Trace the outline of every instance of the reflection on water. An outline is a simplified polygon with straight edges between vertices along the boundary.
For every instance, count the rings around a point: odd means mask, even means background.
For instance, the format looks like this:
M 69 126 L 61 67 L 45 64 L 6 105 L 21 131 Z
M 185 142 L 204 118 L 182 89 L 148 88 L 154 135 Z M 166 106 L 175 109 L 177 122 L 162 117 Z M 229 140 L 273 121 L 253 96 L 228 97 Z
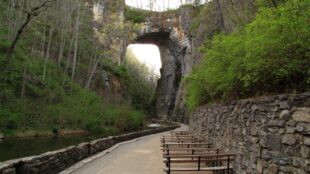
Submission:
M 50 151 L 60 149 L 69 146 L 78 144 L 84 142 L 90 141 L 101 137 L 98 135 L 90 135 L 86 136 L 82 136 L 64 137 L 54 137 L 42 138 L 20 139 L 5 139 L 4 142 L 0 142 L 0 161 L 4 161 L 17 158 L 29 156 L 36 155 Z

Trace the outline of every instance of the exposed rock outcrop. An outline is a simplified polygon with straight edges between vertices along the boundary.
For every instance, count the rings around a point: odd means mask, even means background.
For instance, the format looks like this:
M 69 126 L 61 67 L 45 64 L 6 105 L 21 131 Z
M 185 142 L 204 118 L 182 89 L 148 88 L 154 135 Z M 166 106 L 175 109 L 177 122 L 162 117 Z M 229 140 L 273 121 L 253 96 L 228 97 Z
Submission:
M 211 39 L 215 35 L 219 33 L 230 33 L 236 30 L 252 20 L 255 16 L 257 9 L 255 0 L 213 0 L 203 7 L 199 14 L 193 19 L 192 15 L 196 12 L 182 13 L 182 9 L 180 10 L 183 15 L 182 25 L 189 40 L 190 50 L 186 53 L 189 53 L 183 58 L 184 62 L 188 67 L 183 75 L 183 76 L 190 72 L 194 66 L 200 63 L 202 59 L 202 55 L 199 49 L 205 43 L 207 39 Z M 182 121 L 188 121 L 188 112 L 186 108 L 185 101 L 185 92 L 184 85 L 180 84 L 175 100 L 175 107 L 172 116 L 173 120 Z
M 177 10 L 166 13 L 153 13 L 146 18 L 145 22 L 140 24 L 140 29 L 133 36 L 137 38 L 132 38 L 132 34 L 128 31 L 121 31 L 118 35 L 111 38 L 107 44 L 114 52 L 112 58 L 121 64 L 127 45 L 134 43 L 150 43 L 158 45 L 161 55 L 162 66 L 161 73 L 161 78 L 158 82 L 154 103 L 154 112 L 157 118 L 174 120 L 186 122 L 188 120 L 187 116 L 187 112 L 185 104 L 185 94 L 184 87 L 181 80 L 187 74 L 192 71 L 193 66 L 201 62 L 202 55 L 197 49 L 203 45 L 206 39 L 211 38 L 216 34 L 220 32 L 228 33 L 233 31 L 242 26 L 253 19 L 256 11 L 255 0 L 215 0 L 208 3 L 196 18 L 198 8 L 188 7 L 183 7 Z M 124 23 L 124 11 L 125 2 L 122 0 L 113 1 L 101 0 L 103 11 L 102 21 L 109 24 L 115 25 L 114 29 L 121 28 L 121 23 Z M 191 26 L 195 17 L 196 27 Z M 115 11 L 113 7 L 120 7 Z M 114 30 L 110 35 L 115 34 Z M 118 4 L 123 2 L 123 6 Z
M 161 77 L 158 82 L 155 97 L 155 106 L 154 111 L 157 117 L 164 119 L 171 119 L 175 111 L 176 103 L 179 94 L 181 81 L 182 77 L 189 72 L 190 72 L 193 64 L 191 57 L 191 51 L 192 49 L 190 40 L 188 36 L 189 34 L 189 24 L 191 19 L 190 17 L 192 12 L 191 9 L 184 8 L 177 12 L 169 15 L 165 15 L 161 13 L 154 13 L 154 15 L 149 17 L 145 23 L 143 23 L 135 42 L 140 43 L 149 43 L 156 44 L 160 49 L 162 65 L 161 72 Z

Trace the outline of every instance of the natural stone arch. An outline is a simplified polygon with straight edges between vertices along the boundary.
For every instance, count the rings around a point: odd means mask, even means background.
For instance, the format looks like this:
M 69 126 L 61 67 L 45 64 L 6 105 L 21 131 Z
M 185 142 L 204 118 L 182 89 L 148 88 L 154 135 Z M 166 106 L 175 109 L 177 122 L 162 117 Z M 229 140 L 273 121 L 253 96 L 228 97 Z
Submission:
M 184 107 L 183 93 L 180 87 L 182 78 L 185 74 L 191 71 L 192 64 L 191 53 L 191 43 L 186 31 L 188 31 L 188 19 L 183 19 L 183 16 L 187 17 L 188 16 L 177 13 L 166 16 L 160 13 L 156 13 L 148 18 L 146 23 L 141 24 L 141 30 L 137 33 L 137 37 L 133 43 L 137 43 L 154 44 L 158 46 L 160 51 L 162 65 L 161 72 L 161 77 L 158 82 L 154 99 L 154 115 L 159 118 L 164 119 L 173 119 L 173 117 L 177 107 Z M 178 115 L 178 121 L 181 115 Z

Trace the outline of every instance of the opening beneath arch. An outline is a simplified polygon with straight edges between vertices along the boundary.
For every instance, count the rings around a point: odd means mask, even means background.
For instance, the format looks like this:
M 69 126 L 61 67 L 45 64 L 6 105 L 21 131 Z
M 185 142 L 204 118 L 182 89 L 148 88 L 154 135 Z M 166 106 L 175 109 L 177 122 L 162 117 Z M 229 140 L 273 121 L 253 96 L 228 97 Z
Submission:
M 126 58 L 126 59 L 130 58 L 134 58 L 135 59 L 141 63 L 141 65 L 145 65 L 150 71 L 149 73 L 151 73 L 157 76 L 160 78 L 160 70 L 162 65 L 160 53 L 158 46 L 153 44 L 131 44 L 127 47 Z
M 130 95 L 129 100 L 132 105 L 139 109 L 142 109 L 147 111 L 152 112 L 151 107 L 156 90 L 157 86 L 157 83 L 161 76 L 160 70 L 162 65 L 160 51 L 157 45 L 151 44 L 130 44 L 127 48 L 125 57 L 124 62 L 124 66 L 126 66 L 127 71 L 130 76 L 129 83 L 128 82 L 127 90 Z
M 137 37 L 134 43 L 141 44 L 153 44 L 157 46 L 159 50 L 160 54 L 160 59 L 156 60 L 161 60 L 162 64 L 160 71 L 160 75 L 161 75 L 156 84 L 156 89 L 154 89 L 155 93 L 153 94 L 151 111 L 152 116 L 157 118 L 164 119 L 169 119 L 173 116 L 176 105 L 177 97 L 182 77 L 182 73 L 184 69 L 184 65 L 183 58 L 186 53 L 186 47 L 181 46 L 178 40 L 172 38 L 169 31 L 160 30 L 153 32 L 146 32 L 142 34 Z M 152 55 L 152 52 L 146 51 L 145 55 Z

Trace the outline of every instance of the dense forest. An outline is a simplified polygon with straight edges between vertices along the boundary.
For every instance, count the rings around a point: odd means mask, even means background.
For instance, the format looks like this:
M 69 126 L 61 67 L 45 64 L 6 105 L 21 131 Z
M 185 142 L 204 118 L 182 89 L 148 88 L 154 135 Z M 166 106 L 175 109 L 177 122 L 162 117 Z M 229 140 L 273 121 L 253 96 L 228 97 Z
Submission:
M 102 26 L 94 32 L 93 5 L 91 1 L 81 0 L 67 0 L 63 1 L 49 0 L 34 0 L 28 1 L 2 0 L 0 4 L 0 123 L 0 131 L 9 136 L 31 136 L 51 133 L 57 134 L 67 130 L 85 130 L 96 133 L 111 134 L 140 129 L 144 126 L 145 116 L 155 88 L 157 79 L 150 70 L 146 69 L 144 65 L 138 62 L 132 54 L 128 53 L 128 61 L 123 65 L 110 59 L 112 53 L 108 47 L 110 43 L 111 37 L 115 37 L 125 29 L 122 28 L 118 31 L 113 28 L 111 23 Z M 116 34 L 105 35 L 112 32 Z
M 213 37 L 205 40 L 204 45 L 199 48 L 202 53 L 204 58 L 201 64 L 194 68 L 193 72 L 185 78 L 187 98 L 187 104 L 191 110 L 200 105 L 208 103 L 272 94 L 285 93 L 293 93 L 309 91 L 310 87 L 310 58 L 309 54 L 310 42 L 310 25 L 309 20 L 310 12 L 309 1 L 305 0 L 295 0 L 275 1 L 257 0 L 257 5 L 259 9 L 253 21 L 248 24 L 240 24 L 240 27 L 232 33 L 219 33 Z M 192 23 L 192 29 L 201 25 L 199 21 L 210 8 L 207 4 Z

